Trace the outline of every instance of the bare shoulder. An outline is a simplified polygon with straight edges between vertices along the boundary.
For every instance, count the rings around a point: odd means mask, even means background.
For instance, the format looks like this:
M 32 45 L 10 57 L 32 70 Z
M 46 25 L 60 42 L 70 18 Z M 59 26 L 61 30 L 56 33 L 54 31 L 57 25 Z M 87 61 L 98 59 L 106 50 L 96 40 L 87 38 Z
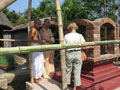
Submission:
M 33 27 L 32 29 L 31 29 L 33 34 L 38 34 L 38 30 L 37 29 Z
M 33 26 L 31 29 L 32 32 L 36 32 L 36 30 Z

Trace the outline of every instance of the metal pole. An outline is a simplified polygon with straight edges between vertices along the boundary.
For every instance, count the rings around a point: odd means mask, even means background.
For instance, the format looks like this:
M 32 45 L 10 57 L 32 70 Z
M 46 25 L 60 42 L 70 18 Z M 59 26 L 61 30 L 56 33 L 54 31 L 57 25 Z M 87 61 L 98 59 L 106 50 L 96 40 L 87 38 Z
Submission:
M 28 36 L 30 34 L 31 26 L 31 10 L 32 4 L 32 0 L 29 0 L 28 11 Z M 32 61 L 32 57 L 31 53 L 28 54 L 29 58 L 29 63 L 30 75 L 31 83 L 34 83 L 33 72 Z M 32 43 L 28 43 L 29 47 L 31 44 Z
M 59 0 L 55 0 L 56 4 L 57 15 L 58 21 L 59 32 L 60 44 L 63 45 L 64 45 L 64 41 L 63 28 L 62 20 L 61 11 L 60 4 Z M 65 51 L 63 48 L 61 51 L 60 49 L 61 58 L 61 62 L 62 76 L 62 90 L 67 90 L 67 86 L 66 75 L 66 71 L 65 58 Z

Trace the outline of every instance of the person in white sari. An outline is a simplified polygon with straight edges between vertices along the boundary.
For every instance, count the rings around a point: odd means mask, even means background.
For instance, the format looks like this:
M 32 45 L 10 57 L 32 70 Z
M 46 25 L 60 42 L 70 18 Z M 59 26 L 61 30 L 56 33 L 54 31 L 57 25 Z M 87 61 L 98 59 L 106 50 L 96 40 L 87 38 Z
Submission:
M 41 79 L 42 74 L 43 75 L 44 70 L 44 66 L 45 58 L 44 60 L 43 52 L 33 52 L 32 55 L 32 60 L 33 70 L 34 80 L 37 84 Z M 30 34 L 28 36 L 28 41 L 32 43 L 30 44 L 33 46 L 41 45 L 42 43 L 40 35 L 38 30 L 39 30 L 41 22 L 40 20 L 35 20 L 34 23 L 34 27 L 32 27 Z

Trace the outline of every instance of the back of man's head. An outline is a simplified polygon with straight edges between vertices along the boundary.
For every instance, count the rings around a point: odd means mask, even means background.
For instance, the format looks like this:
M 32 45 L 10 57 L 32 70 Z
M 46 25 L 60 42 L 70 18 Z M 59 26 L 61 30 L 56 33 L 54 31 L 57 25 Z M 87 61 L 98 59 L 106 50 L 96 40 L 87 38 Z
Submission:
M 40 23 L 41 22 L 40 19 L 36 19 L 35 21 L 34 19 L 34 25 L 36 23 Z

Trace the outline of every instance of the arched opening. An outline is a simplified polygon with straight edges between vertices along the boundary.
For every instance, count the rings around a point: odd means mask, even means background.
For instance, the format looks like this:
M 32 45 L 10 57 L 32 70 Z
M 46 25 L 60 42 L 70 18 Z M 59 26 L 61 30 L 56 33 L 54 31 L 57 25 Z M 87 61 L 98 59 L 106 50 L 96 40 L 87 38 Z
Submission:
M 77 32 L 83 35 L 84 38 L 86 38 L 86 26 L 84 25 L 80 25 L 79 27 L 78 25 L 78 29 Z
M 112 24 L 108 23 L 106 23 L 102 25 L 100 31 L 101 41 L 111 40 L 115 40 L 115 32 L 114 34 L 115 30 L 113 29 L 115 29 Z M 114 48 L 113 44 L 109 44 L 107 45 L 101 45 L 100 48 L 100 53 L 101 55 L 106 54 L 114 54 Z

